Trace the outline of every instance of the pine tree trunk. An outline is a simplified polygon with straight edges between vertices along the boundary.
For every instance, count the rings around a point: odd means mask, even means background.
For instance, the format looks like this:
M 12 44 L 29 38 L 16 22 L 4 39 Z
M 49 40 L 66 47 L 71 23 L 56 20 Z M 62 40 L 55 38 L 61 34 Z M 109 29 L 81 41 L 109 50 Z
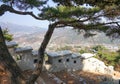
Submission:
M 5 69 L 10 73 L 11 77 L 11 84 L 23 84 L 20 82 L 24 81 L 20 79 L 24 79 L 24 77 L 23 77 L 21 69 L 19 68 L 17 64 L 12 57 L 9 52 L 5 43 L 5 40 L 3 36 L 2 30 L 0 27 L 0 65 L 1 63 L 4 69 Z
M 39 49 L 39 53 L 40 61 L 41 66 L 40 67 L 41 70 L 39 71 L 42 71 L 44 60 L 44 53 L 47 46 L 49 42 L 55 28 L 57 24 L 56 22 L 55 24 L 53 24 L 49 25 L 49 28 L 47 32 L 41 45 Z
M 39 76 L 42 71 L 44 59 L 44 53 L 47 46 L 49 42 L 55 28 L 58 23 L 53 23 L 55 24 L 50 24 L 48 30 L 45 35 L 44 38 L 43 42 L 42 42 L 38 52 L 39 52 L 39 59 L 38 66 L 37 66 L 35 71 L 33 73 L 29 80 L 28 79 L 27 84 L 33 84 Z

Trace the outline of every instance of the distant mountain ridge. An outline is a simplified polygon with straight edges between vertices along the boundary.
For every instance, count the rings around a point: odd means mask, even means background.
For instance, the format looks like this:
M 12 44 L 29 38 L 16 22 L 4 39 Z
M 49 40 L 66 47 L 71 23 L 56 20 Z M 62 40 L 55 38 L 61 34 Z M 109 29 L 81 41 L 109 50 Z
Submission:
M 14 34 L 15 38 L 16 36 L 15 35 L 21 34 L 19 35 L 27 34 L 31 34 L 37 32 L 42 32 L 47 30 L 44 28 L 37 27 L 31 26 L 20 25 L 12 23 L 8 23 L 0 22 L 0 26 L 3 28 L 8 28 L 9 32 Z
M 70 29 L 72 28 L 58 28 L 60 29 L 55 29 L 55 30 L 49 43 L 49 45 L 52 44 L 62 45 L 69 44 L 73 44 L 78 45 L 80 44 L 84 46 L 91 45 L 103 44 L 106 45 L 119 46 L 120 44 L 120 40 L 118 39 L 113 42 L 110 41 L 112 40 L 108 37 L 106 37 L 104 33 L 98 33 L 96 36 L 85 39 L 83 36 L 83 34 L 78 34 L 78 32 L 75 32 L 77 31 Z M 2 28 L 7 27 L 10 31 L 10 32 L 14 34 L 14 41 L 18 42 L 21 46 L 32 46 L 32 47 L 37 49 L 40 45 L 42 41 L 47 30 L 46 28 L 32 27 L 28 26 L 24 26 L 15 24 L 7 23 L 2 23 L 1 21 L 0 25 Z

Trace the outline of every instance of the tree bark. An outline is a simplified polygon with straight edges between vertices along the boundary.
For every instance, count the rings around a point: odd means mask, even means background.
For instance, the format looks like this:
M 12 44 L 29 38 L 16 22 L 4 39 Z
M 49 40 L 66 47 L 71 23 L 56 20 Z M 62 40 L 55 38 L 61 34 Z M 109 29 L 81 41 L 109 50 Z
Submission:
M 47 46 L 49 42 L 54 30 L 58 23 L 57 22 L 53 24 L 50 24 L 48 29 L 44 37 L 43 42 L 42 42 L 40 47 L 38 51 L 39 55 L 38 53 L 39 57 L 38 66 L 37 66 L 35 71 L 33 73 L 31 77 L 30 75 L 29 81 L 28 79 L 27 84 L 33 84 L 39 76 L 42 71 L 44 60 L 44 53 Z
M 41 68 L 40 66 L 40 71 L 42 71 L 44 60 L 44 53 L 47 46 L 49 42 L 55 28 L 57 24 L 58 23 L 53 23 L 55 24 L 50 24 L 49 27 L 48 31 L 47 31 L 43 41 L 41 44 L 40 48 L 39 49 L 39 53 Z
M 20 82 L 23 82 L 24 78 L 23 74 L 22 76 L 22 71 L 12 57 L 9 52 L 5 43 L 5 39 L 4 39 L 1 27 L 0 28 L 0 64 L 2 64 L 3 68 L 9 72 L 11 76 L 11 84 L 23 84 Z

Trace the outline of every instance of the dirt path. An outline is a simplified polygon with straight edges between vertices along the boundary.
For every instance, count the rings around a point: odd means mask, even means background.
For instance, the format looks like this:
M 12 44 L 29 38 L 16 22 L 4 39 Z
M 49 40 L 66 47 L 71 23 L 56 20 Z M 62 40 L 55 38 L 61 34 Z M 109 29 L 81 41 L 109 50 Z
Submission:
M 102 81 L 104 81 L 107 76 L 108 78 L 108 75 L 104 75 L 95 73 L 86 72 L 82 71 L 78 71 L 72 72 L 60 71 L 62 72 L 50 73 L 46 72 L 42 72 L 39 78 L 38 78 L 36 82 L 38 83 L 36 84 L 65 84 L 63 83 L 68 84 L 98 84 Z M 10 80 L 8 75 L 3 71 L 0 71 L 0 84 L 10 84 Z M 29 78 L 29 76 L 32 72 L 33 71 L 29 70 L 24 72 L 26 75 L 27 77 L 27 74 Z M 116 72 L 114 73 L 115 77 L 120 78 L 120 73 L 118 72 Z M 111 77 L 110 75 L 109 77 Z
M 47 72 L 42 72 L 40 75 L 43 80 L 44 80 L 45 84 L 56 84 L 56 83 L 53 79 L 53 77 L 50 77 Z

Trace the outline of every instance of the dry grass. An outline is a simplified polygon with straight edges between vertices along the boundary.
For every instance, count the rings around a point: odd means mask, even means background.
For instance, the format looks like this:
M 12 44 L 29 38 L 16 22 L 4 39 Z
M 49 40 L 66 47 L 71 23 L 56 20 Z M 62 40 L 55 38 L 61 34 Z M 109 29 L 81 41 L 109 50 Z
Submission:
M 62 72 L 53 73 L 67 84 L 85 84 L 82 82 L 86 82 L 88 84 L 98 84 L 102 81 L 105 81 L 107 79 L 105 78 L 110 78 L 111 76 L 100 74 L 87 72 L 81 71 L 72 72 L 72 73 L 64 71 L 60 71 Z
M 0 65 L 0 84 L 11 84 L 10 77 L 6 70 L 4 70 Z

